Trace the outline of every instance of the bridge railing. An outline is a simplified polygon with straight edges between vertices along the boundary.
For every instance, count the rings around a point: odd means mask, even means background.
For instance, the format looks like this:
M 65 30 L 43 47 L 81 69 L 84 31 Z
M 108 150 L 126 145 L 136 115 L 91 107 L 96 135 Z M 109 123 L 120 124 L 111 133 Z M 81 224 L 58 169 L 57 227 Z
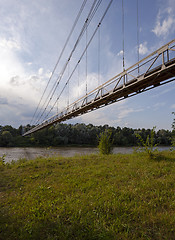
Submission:
M 117 91 L 126 87 L 133 82 L 142 80 L 149 74 L 150 74 L 156 70 L 162 69 L 166 68 L 168 63 L 175 59 L 175 39 L 174 39 L 138 62 L 117 75 L 110 79 L 106 82 L 95 89 L 71 104 L 62 110 L 61 112 L 54 115 L 35 127 L 24 134 L 24 136 L 43 128 L 49 125 L 66 120 L 91 110 L 103 106 L 101 105 L 95 105 L 91 107 L 93 108 L 88 108 L 88 104 L 89 105 L 102 99 L 106 96 L 112 94 Z

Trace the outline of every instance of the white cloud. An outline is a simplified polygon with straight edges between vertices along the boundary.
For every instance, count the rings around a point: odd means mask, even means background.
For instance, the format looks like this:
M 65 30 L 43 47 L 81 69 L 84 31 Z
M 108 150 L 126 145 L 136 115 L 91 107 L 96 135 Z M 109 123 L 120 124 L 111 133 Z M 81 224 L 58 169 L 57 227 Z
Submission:
M 123 50 L 121 50 L 121 51 L 117 53 L 117 56 L 123 56 Z
M 72 25 L 73 18 L 77 13 L 79 5 L 81 1 L 63 1 L 59 0 L 54 2 L 45 0 L 31 1 L 22 1 L 0 0 L 2 10 L 0 13 L 1 18 L 0 27 L 0 50 L 1 54 L 0 63 L 0 101 L 1 107 L 0 116 L 0 120 L 4 119 L 5 124 L 15 121 L 21 123 L 24 119 L 28 124 L 36 108 L 48 80 L 59 55 Z M 119 36 L 116 42 L 116 35 L 113 39 L 114 28 L 111 32 L 111 36 L 103 24 L 101 31 L 102 35 L 100 45 L 100 78 L 101 84 L 105 82 L 122 71 L 122 62 L 123 50 L 122 52 Z M 110 125 L 123 124 L 127 124 L 129 117 L 133 117 L 133 112 L 142 111 L 132 106 L 125 105 L 126 101 L 122 101 L 122 104 L 118 103 L 114 106 L 105 108 L 85 115 L 86 122 L 94 121 L 97 125 L 106 123 Z M 95 45 L 92 49 L 93 55 L 90 60 L 90 51 L 88 48 L 88 92 L 97 87 L 98 83 L 98 61 L 97 47 L 96 43 L 98 39 L 91 43 Z M 160 30 L 161 37 L 165 32 L 165 28 L 172 32 L 173 31 L 174 11 L 168 6 L 164 11 L 160 9 L 153 32 L 158 35 Z M 70 96 L 70 103 L 85 94 L 85 82 L 81 83 L 85 75 L 85 68 L 83 65 L 84 58 L 81 63 L 79 70 L 80 74 L 80 78 L 79 89 L 77 82 L 77 71 L 69 86 Z M 139 51 L 140 55 L 148 53 L 148 45 L 150 51 L 149 33 L 139 47 Z M 72 37 L 70 46 L 67 46 L 65 53 L 61 62 L 64 65 L 66 59 L 71 50 L 73 43 L 73 39 L 78 33 L 79 25 L 76 32 Z M 135 62 L 134 58 L 130 55 L 130 51 L 125 53 L 125 64 L 126 68 Z M 84 38 L 82 45 L 75 53 L 70 63 L 70 70 L 73 69 L 75 58 L 84 48 Z M 67 88 L 60 101 L 60 106 L 67 106 L 68 99 Z M 56 92 L 53 102 L 60 92 L 67 79 L 64 76 Z M 61 65 L 56 71 L 54 79 L 55 81 L 62 69 Z M 132 55 L 136 53 L 134 48 L 135 42 L 134 40 Z M 114 26 L 105 24 L 110 29 Z M 82 20 L 86 15 L 85 11 L 82 16 Z M 166 0 L 169 2 L 174 3 L 174 0 Z M 64 75 L 68 76 L 67 69 Z M 90 38 L 90 30 L 87 37 Z M 130 39 L 132 43 L 132 35 Z M 126 48 L 128 44 L 126 40 Z
M 0 85 L 6 85 L 10 78 L 11 78 L 17 75 L 23 75 L 24 73 L 24 71 L 22 66 L 20 63 L 16 53 L 16 48 L 19 49 L 20 49 L 20 45 L 16 45 L 16 43 L 12 41 L 10 41 L 4 38 L 2 39 L 1 37 L 0 42 L 0 53 L 1 51 L 0 65 L 1 73 L 0 71 L 1 79 Z
M 145 43 L 141 43 L 139 46 L 139 53 L 140 55 L 144 55 L 148 53 L 147 42 L 143 42 Z
M 11 49 L 18 50 L 22 49 L 21 48 L 20 44 L 15 40 L 13 39 L 8 39 L 8 40 L 4 38 L 1 38 L 0 41 L 0 47 L 6 50 Z
M 80 97 L 85 96 L 86 94 L 86 78 L 83 78 L 83 76 L 80 76 L 81 81 L 78 87 L 78 81 L 73 83 L 73 86 L 71 90 L 72 96 L 70 97 L 77 99 Z M 102 78 L 103 79 L 102 75 L 97 76 L 99 75 L 96 73 L 89 73 L 87 76 L 87 91 L 88 93 L 92 91 L 93 90 L 98 87 L 98 82 L 99 84 L 100 80 L 103 82 Z
M 18 56 L 21 51 L 21 47 L 19 43 L 15 42 L 15 41 L 4 38 L 0 38 L 0 53 L 1 51 L 0 66 L 1 71 L 0 73 L 1 77 L 0 86 L 0 97 L 1 111 L 0 115 L 1 125 L 3 121 L 6 124 L 11 121 L 14 125 L 14 119 L 19 119 L 23 119 L 23 113 L 25 114 L 28 109 L 34 109 L 38 103 L 39 96 L 41 96 L 43 87 L 44 88 L 48 73 L 45 74 L 43 68 L 39 68 L 38 74 L 29 70 L 29 68 L 25 68 L 25 66 Z M 30 120 L 26 121 L 29 122 Z
M 174 1 L 169 0 L 169 1 L 164 2 L 159 10 L 158 14 L 157 15 L 155 27 L 152 30 L 156 36 L 161 37 L 165 37 L 171 33 L 173 33 L 175 30 L 175 6 Z M 166 4 L 166 8 L 165 6 L 164 4 Z
M 128 106 L 128 100 L 124 100 L 111 105 L 110 105 L 107 107 L 96 110 L 87 114 L 81 116 L 80 119 L 84 122 L 88 124 L 88 123 L 92 123 L 94 125 L 103 125 L 107 124 L 110 126 L 116 126 L 121 125 L 119 126 L 124 126 L 128 125 L 128 118 L 130 115 L 130 114 L 143 111 L 143 109 L 135 109 L 131 107 Z
M 158 20 L 157 21 L 155 28 L 152 30 L 158 37 L 163 36 L 164 36 L 169 33 L 170 29 L 172 29 L 172 28 L 175 23 L 175 18 L 174 20 L 172 16 L 170 16 L 168 17 L 161 22 L 162 21 Z
M 39 68 L 38 73 L 40 75 L 44 74 L 43 73 L 43 68 Z
M 67 15 L 63 10 L 70 11 L 66 3 L 61 2 L 59 9 L 64 9 L 58 13 L 55 7 L 58 3 L 56 5 L 44 2 L 44 4 L 39 0 L 38 2 L 15 4 L 14 5 L 8 0 L 4 6 L 4 12 L 3 20 L 0 24 L 0 29 L 4 36 L 0 42 L 0 51 L 6 49 L 3 54 L 2 61 L 0 60 L 1 77 L 2 81 L 0 83 L 0 96 L 4 97 L 8 94 L 8 102 L 10 107 L 14 98 L 18 104 L 22 103 L 28 105 L 28 107 L 37 105 L 43 92 L 44 84 L 50 75 L 50 71 L 45 70 L 46 66 L 53 67 L 65 40 L 72 24 L 72 17 L 69 19 L 70 14 Z M 117 75 L 116 68 L 118 63 L 116 57 L 110 50 L 110 44 L 104 44 L 105 48 L 101 48 L 101 54 L 104 53 L 109 59 L 112 58 L 112 61 L 101 62 L 101 72 L 106 75 L 105 80 L 106 82 L 108 80 L 108 76 L 114 76 L 110 73 L 114 70 Z M 85 80 L 84 83 L 79 85 L 79 89 L 75 83 L 69 90 L 70 92 L 70 103 L 79 96 L 85 95 Z M 98 75 L 94 72 L 88 72 L 88 92 L 97 87 L 98 83 Z M 64 107 L 67 103 L 67 92 L 64 92 L 63 96 L 66 103 Z M 71 11 L 73 17 L 73 12 L 76 13 L 78 8 L 74 7 Z M 105 82 L 101 74 L 100 79 L 101 83 Z M 89 67 L 95 64 L 88 61 Z M 55 98 L 60 94 L 57 90 Z M 55 74 L 59 74 L 60 70 L 59 68 Z M 9 4 L 11 7 L 12 11 L 9 11 Z M 63 105 L 63 100 L 61 99 L 60 104 Z M 64 23 L 64 31 L 61 30 Z M 69 4 L 75 5 L 75 3 L 70 2 Z M 105 36 L 109 41 L 109 37 Z M 94 50 L 94 58 L 96 53 Z M 54 56 L 54 52 L 58 52 Z
M 128 107 L 125 101 L 125 104 L 124 104 L 120 106 L 119 106 L 118 110 L 119 110 L 118 114 L 118 118 L 119 122 L 122 122 L 123 120 L 124 119 L 130 115 L 130 114 L 136 112 L 140 112 L 144 110 L 142 109 L 135 109 L 131 107 Z

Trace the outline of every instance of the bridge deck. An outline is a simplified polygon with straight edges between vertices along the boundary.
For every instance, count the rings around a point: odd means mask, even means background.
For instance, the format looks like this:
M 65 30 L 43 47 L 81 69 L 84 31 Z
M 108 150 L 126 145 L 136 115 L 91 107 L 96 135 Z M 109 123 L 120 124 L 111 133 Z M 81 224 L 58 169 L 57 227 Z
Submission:
M 170 42 L 148 56 L 123 72 L 119 74 L 105 83 L 94 90 L 87 95 L 79 99 L 75 102 L 70 105 L 61 112 L 48 119 L 27 132 L 22 136 L 25 136 L 46 127 L 55 123 L 61 122 L 83 114 L 105 106 L 121 100 L 134 95 L 141 93 L 150 89 L 175 80 L 175 58 L 170 58 L 169 52 L 175 52 L 175 39 Z M 144 69 L 144 73 L 135 75 L 136 71 L 140 72 L 143 67 Z M 155 64 L 161 57 L 161 64 L 157 65 Z M 146 65 L 150 65 L 147 68 Z

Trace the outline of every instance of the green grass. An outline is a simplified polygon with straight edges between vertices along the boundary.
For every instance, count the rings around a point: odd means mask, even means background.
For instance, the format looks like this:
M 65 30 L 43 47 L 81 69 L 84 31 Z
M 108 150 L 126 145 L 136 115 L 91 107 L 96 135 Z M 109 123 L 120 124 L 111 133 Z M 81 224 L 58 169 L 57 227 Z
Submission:
M 125 239 L 129 240 L 146 239 L 151 239 L 155 240 L 160 239 L 175 239 L 175 152 L 163 152 L 156 155 L 154 159 L 150 159 L 143 153 L 127 155 L 122 154 L 103 156 L 99 155 L 81 156 L 76 156 L 72 158 L 66 158 L 58 157 L 45 159 L 39 158 L 31 161 L 21 160 L 13 164 L 0 165 L 0 240 L 26 240 L 30 239 L 34 240 L 79 239 L 88 240 L 111 239 Z

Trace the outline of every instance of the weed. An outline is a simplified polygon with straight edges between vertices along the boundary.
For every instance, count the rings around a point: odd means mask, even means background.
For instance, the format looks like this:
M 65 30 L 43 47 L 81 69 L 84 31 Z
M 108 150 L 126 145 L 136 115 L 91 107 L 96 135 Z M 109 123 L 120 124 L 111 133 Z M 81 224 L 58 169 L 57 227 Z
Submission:
M 148 134 L 145 142 L 142 137 L 141 137 L 139 133 L 136 132 L 135 134 L 137 138 L 138 138 L 140 142 L 139 146 L 141 146 L 144 152 L 145 151 L 151 159 L 152 158 L 153 158 L 155 152 L 157 152 L 156 146 L 158 145 L 153 143 L 155 142 L 154 141 L 155 129 L 157 127 L 153 127 L 152 131 L 151 129 L 151 133 L 149 136 Z
M 6 166 L 5 165 L 5 159 L 6 155 L 5 154 L 1 157 L 0 158 L 0 167 Z

